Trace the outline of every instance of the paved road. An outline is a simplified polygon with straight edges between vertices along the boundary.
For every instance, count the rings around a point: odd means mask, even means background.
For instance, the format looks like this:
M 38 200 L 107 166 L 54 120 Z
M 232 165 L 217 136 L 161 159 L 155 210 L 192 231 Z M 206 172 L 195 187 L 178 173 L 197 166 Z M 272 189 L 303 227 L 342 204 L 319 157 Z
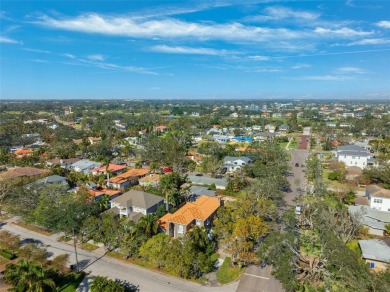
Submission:
M 185 291 L 208 292 L 236 291 L 239 282 L 220 287 L 208 287 L 178 278 L 172 277 L 137 266 L 125 263 L 112 258 L 102 256 L 98 254 L 78 249 L 78 259 L 85 271 L 89 273 L 88 278 L 98 275 L 106 276 L 112 279 L 116 279 L 125 280 L 139 287 L 141 292 L 168 291 Z M 22 240 L 33 240 L 42 244 L 54 256 L 65 253 L 70 254 L 69 264 L 75 264 L 75 255 L 73 245 L 57 241 L 57 236 L 47 236 L 36 233 L 9 222 L 9 219 L 0 229 L 7 230 L 20 236 Z M 81 285 L 79 291 L 88 291 L 88 287 Z M 87 279 L 82 284 L 87 285 Z
M 291 192 L 287 192 L 285 198 L 287 205 L 295 205 L 294 199 L 299 196 L 299 189 L 304 191 L 306 186 L 306 176 L 305 178 L 306 170 L 306 160 L 309 155 L 309 150 L 291 150 L 287 152 L 291 155 L 290 165 L 291 167 L 291 175 L 287 177 L 291 187 Z M 296 163 L 300 164 L 297 168 L 296 165 L 295 167 Z M 304 165 L 304 167 L 301 166 Z
M 261 268 L 256 266 L 251 266 L 246 269 L 241 279 L 237 291 L 240 292 L 283 292 L 284 290 L 280 282 L 271 276 L 271 266 L 266 266 L 265 268 Z

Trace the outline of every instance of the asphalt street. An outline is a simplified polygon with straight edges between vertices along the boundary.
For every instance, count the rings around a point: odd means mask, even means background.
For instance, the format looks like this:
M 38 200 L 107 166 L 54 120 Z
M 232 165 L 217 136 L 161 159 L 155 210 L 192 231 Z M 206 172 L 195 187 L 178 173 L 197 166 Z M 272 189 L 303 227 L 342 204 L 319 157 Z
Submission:
M 78 291 L 88 291 L 87 281 L 94 276 L 99 275 L 108 277 L 112 279 L 117 279 L 124 280 L 138 287 L 140 292 L 173 291 L 200 292 L 207 291 L 214 292 L 221 291 L 237 291 L 238 282 L 220 287 L 211 287 L 203 286 L 199 284 L 163 274 L 131 264 L 125 263 L 115 259 L 84 250 L 78 249 L 78 259 L 81 269 L 88 273 L 88 277 L 83 282 Z M 57 241 L 58 235 L 48 236 L 33 232 L 14 224 L 9 220 L 0 227 L 0 229 L 9 231 L 20 236 L 25 242 L 36 242 L 47 248 L 48 252 L 54 256 L 66 253 L 70 255 L 69 264 L 76 264 L 74 248 L 72 244 Z
M 300 190 L 304 191 L 306 187 L 306 160 L 309 155 L 309 150 L 291 150 L 287 152 L 291 155 L 290 165 L 291 169 L 291 173 L 287 178 L 290 184 L 291 190 L 290 192 L 286 192 L 285 198 L 287 205 L 292 206 L 290 205 L 295 205 L 294 200 L 296 198 L 299 196 Z M 297 164 L 298 162 L 298 166 L 296 166 Z

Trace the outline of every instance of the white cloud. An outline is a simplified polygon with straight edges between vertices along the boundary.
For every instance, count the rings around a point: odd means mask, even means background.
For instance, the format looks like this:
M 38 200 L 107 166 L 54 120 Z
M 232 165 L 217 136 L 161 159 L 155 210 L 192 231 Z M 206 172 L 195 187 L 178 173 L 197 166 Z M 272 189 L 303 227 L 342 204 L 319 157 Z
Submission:
M 198 47 L 198 48 L 191 47 L 173 46 L 161 45 L 157 45 L 150 48 L 152 49 L 150 50 L 163 53 L 181 54 L 185 54 L 206 55 L 218 55 L 225 54 L 228 52 L 225 50 L 219 50 L 207 48 L 202 48 Z
M 33 52 L 45 54 L 49 54 L 52 52 L 45 50 L 36 49 L 28 48 L 24 48 L 23 50 L 31 52 Z
M 87 66 L 96 67 L 109 70 L 113 70 L 125 72 L 131 72 L 145 74 L 155 75 L 159 75 L 158 73 L 153 71 L 150 69 L 142 67 L 130 66 L 116 65 L 118 64 L 109 63 L 101 61 L 97 61 L 88 59 L 78 58 L 77 56 L 70 54 L 67 53 L 62 55 L 72 60 L 71 62 L 63 62 L 63 63 L 68 65 Z
M 366 72 L 362 69 L 357 67 L 341 67 L 336 70 L 337 75 L 338 74 L 362 74 Z
M 103 55 L 99 54 L 95 54 L 93 55 L 89 55 L 87 58 L 93 61 L 103 61 L 107 58 Z
M 300 21 L 298 22 L 316 20 L 321 14 L 308 11 L 298 10 L 294 10 L 286 7 L 278 6 L 274 6 L 272 7 L 268 7 L 264 9 L 264 15 L 257 15 L 245 17 L 244 20 L 248 21 L 255 22 L 271 21 L 284 19 L 291 20 Z
M 0 36 L 0 43 L 13 44 L 24 44 L 21 42 L 4 36 Z
M 262 41 L 274 39 L 293 39 L 302 37 L 302 32 L 298 33 L 288 29 L 274 29 L 251 26 L 246 26 L 236 22 L 225 24 L 188 22 L 174 19 L 151 20 L 143 21 L 136 21 L 127 17 L 113 17 L 103 16 L 96 14 L 85 14 L 75 18 L 57 19 L 45 16 L 35 23 L 53 28 L 90 33 L 95 33 L 108 35 L 121 36 L 144 38 L 191 38 L 202 39 L 241 40 Z
M 301 63 L 297 64 L 291 67 L 293 69 L 298 69 L 309 68 L 312 66 L 309 64 L 308 64 Z
M 76 59 L 76 56 L 72 54 L 66 53 L 62 55 L 64 56 L 71 59 Z
M 384 21 L 386 20 L 378 22 L 376 24 L 378 27 L 390 29 L 390 21 Z
M 380 38 L 370 38 L 368 39 L 364 39 L 354 42 L 347 44 L 347 46 L 364 45 L 377 45 L 388 44 L 390 43 L 390 39 Z
M 341 37 L 350 37 L 365 36 L 373 34 L 373 32 L 364 31 L 360 31 L 352 29 L 345 27 L 337 29 L 331 29 L 320 27 L 316 27 L 318 28 L 315 28 L 314 32 L 320 35 L 325 35 Z
M 259 55 L 255 55 L 253 56 L 249 56 L 246 58 L 252 60 L 257 61 L 266 61 L 271 59 L 270 57 L 266 56 Z
M 336 75 L 321 75 L 319 76 L 307 76 L 296 78 L 297 79 L 304 80 L 323 81 L 339 81 L 350 80 L 354 78 L 350 76 Z

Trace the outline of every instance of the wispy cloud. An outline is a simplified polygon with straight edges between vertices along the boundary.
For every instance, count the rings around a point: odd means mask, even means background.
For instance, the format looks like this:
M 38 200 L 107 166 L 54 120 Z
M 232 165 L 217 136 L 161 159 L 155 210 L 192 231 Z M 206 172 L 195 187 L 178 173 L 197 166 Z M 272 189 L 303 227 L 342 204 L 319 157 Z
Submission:
M 152 71 L 153 69 L 152 68 L 148 68 L 133 66 L 126 66 L 100 61 L 96 61 L 88 59 L 79 58 L 72 54 L 66 53 L 61 56 L 63 56 L 71 60 L 70 62 L 68 61 L 62 62 L 65 64 L 83 66 L 96 67 L 104 69 L 111 70 L 126 72 L 130 72 L 144 74 L 155 75 L 159 75 L 159 73 Z
M 248 56 L 247 59 L 255 61 L 267 61 L 271 59 L 269 56 L 255 55 L 251 56 Z
M 51 54 L 51 52 L 47 50 L 36 49 L 30 48 L 23 48 L 23 50 L 31 52 L 39 53 L 44 54 Z
M 293 69 L 299 69 L 310 68 L 311 66 L 310 64 L 300 63 L 298 64 L 297 64 L 291 67 Z
M 390 21 L 383 20 L 383 21 L 378 22 L 375 24 L 379 27 L 383 28 L 390 29 Z
M 324 81 L 344 81 L 353 79 L 355 78 L 351 76 L 337 75 L 318 75 L 316 76 L 306 76 L 294 78 L 294 79 L 303 80 Z
M 370 38 L 366 39 L 363 39 L 353 42 L 347 44 L 347 46 L 365 45 L 379 45 L 390 44 L 390 39 L 382 38 Z
M 321 15 L 318 13 L 309 11 L 299 10 L 294 10 L 290 8 L 279 6 L 266 7 L 262 15 L 247 16 L 244 20 L 248 21 L 257 22 L 269 21 L 285 19 L 303 21 L 308 21 L 317 19 Z
M 191 47 L 173 46 L 161 45 L 157 45 L 150 48 L 152 51 L 164 53 L 180 54 L 184 54 L 205 55 L 223 55 L 228 53 L 228 51 L 224 50 L 218 50 L 209 48 L 197 47 Z
M 357 67 L 339 67 L 341 68 L 337 68 L 336 71 L 337 74 L 363 74 L 366 72 L 362 69 Z
M 87 56 L 88 59 L 94 61 L 105 61 L 106 59 L 106 57 L 104 55 L 100 54 L 93 54 L 95 55 L 91 55 Z
M 142 21 L 136 21 L 130 18 L 122 16 L 114 17 L 95 14 L 85 14 L 72 18 L 67 18 L 57 19 L 47 16 L 43 16 L 34 23 L 58 29 L 90 33 L 118 36 L 142 38 L 188 38 L 202 40 L 211 39 L 233 41 L 249 41 L 260 42 L 275 39 L 293 39 L 302 37 L 302 32 L 298 33 L 288 29 L 280 28 L 274 29 L 255 26 L 247 26 L 236 22 L 224 24 L 188 22 L 175 19 L 162 19 Z
M 0 43 L 11 44 L 19 44 L 19 45 L 23 44 L 23 42 L 15 40 L 5 36 L 0 36 Z
M 366 31 L 356 30 L 349 28 L 345 27 L 337 29 L 332 29 L 320 27 L 318 27 L 313 31 L 316 33 L 320 35 L 336 36 L 343 37 L 347 37 L 365 36 L 370 35 L 374 33 L 373 31 Z

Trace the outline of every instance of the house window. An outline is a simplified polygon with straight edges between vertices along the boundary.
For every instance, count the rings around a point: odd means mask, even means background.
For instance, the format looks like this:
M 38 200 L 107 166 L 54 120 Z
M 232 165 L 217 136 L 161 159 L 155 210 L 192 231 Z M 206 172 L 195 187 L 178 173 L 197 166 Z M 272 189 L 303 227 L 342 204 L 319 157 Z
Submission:
M 177 232 L 181 234 L 184 234 L 184 226 L 182 225 L 178 225 L 178 231 Z
M 374 199 L 374 203 L 382 204 L 383 200 L 381 199 Z
M 353 156 L 352 155 L 352 159 L 355 159 L 357 157 Z

